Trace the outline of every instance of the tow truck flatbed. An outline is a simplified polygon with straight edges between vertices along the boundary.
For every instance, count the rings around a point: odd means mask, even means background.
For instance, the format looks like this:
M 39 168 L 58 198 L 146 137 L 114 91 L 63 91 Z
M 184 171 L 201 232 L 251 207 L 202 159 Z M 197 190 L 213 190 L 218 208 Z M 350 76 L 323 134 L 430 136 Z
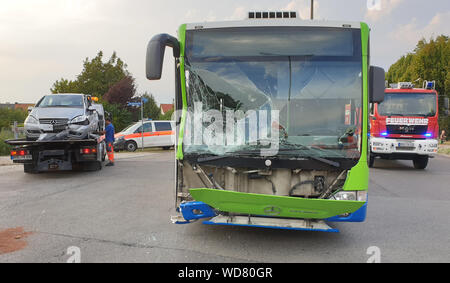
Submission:
M 106 147 L 104 141 L 94 138 L 88 139 L 78 139 L 52 140 L 36 141 L 24 139 L 11 139 L 4 142 L 14 147 L 11 151 L 11 158 L 14 163 L 24 164 L 24 173 L 33 173 L 53 171 L 69 171 L 76 168 L 80 168 L 92 171 L 102 169 L 102 163 L 105 159 L 106 153 Z
M 71 144 L 80 144 L 86 143 L 84 144 L 98 143 L 98 139 L 86 139 L 80 140 L 76 139 L 72 140 L 61 140 L 41 141 L 33 141 L 25 139 L 14 139 L 10 140 L 6 140 L 5 143 L 14 146 L 31 146 L 35 145 L 56 144 L 60 143 Z

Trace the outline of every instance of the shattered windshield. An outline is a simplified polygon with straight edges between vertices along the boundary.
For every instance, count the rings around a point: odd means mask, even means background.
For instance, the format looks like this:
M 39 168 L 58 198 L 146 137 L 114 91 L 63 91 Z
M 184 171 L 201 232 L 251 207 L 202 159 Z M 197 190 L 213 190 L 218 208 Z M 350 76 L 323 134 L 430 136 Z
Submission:
M 187 33 L 186 56 L 186 76 L 188 107 L 188 116 L 183 144 L 186 154 L 239 155 L 293 156 L 316 157 L 356 158 L 360 156 L 362 88 L 360 36 L 358 30 L 313 28 L 243 28 L 191 31 Z

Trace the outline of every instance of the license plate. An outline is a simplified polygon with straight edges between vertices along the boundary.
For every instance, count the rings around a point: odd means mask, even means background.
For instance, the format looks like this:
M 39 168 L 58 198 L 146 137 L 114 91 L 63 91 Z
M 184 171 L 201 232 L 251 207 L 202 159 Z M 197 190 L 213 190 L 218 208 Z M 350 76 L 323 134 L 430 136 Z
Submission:
M 17 156 L 13 157 L 13 160 L 23 161 L 24 160 L 32 160 L 32 155 L 26 155 L 22 156 Z
M 60 167 L 59 166 L 58 164 L 50 164 L 48 166 L 50 171 L 51 170 L 56 170 Z
M 398 147 L 408 147 L 410 148 L 415 147 L 414 143 L 410 142 L 401 142 L 403 143 L 400 143 L 399 142 Z
M 41 124 L 41 129 L 46 132 L 52 132 L 53 130 L 53 125 L 49 124 Z

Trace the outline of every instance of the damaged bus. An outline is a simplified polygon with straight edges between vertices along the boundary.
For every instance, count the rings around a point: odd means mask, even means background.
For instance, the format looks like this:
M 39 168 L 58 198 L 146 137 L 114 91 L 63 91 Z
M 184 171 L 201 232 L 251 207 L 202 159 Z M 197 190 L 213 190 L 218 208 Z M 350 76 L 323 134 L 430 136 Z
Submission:
M 160 34 L 153 37 L 147 46 L 146 73 L 148 80 L 157 80 L 161 78 L 165 49 L 171 46 L 175 60 L 175 95 L 177 131 L 175 196 L 178 215 L 171 218 L 174 223 L 182 224 L 202 220 L 204 224 L 338 232 L 326 222 L 362 222 L 366 219 L 369 179 L 368 154 L 368 119 L 369 103 L 381 102 L 384 97 L 385 81 L 383 68 L 369 66 L 369 27 L 364 23 L 299 20 L 294 13 L 250 13 L 248 20 L 184 24 L 180 26 L 177 38 L 167 34 Z

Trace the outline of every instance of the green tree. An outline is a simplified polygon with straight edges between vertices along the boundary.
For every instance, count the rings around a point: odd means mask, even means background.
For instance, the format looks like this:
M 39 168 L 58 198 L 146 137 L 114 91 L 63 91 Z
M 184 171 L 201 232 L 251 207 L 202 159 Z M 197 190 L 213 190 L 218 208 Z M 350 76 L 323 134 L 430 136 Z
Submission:
M 20 124 L 23 123 L 27 116 L 27 112 L 20 109 L 0 109 L 0 130 L 4 128 L 8 128 L 8 130 L 15 120 L 16 121 Z
M 103 62 L 103 52 L 99 51 L 96 57 L 92 59 L 86 58 L 83 63 L 83 71 L 77 76 L 76 80 L 73 81 L 62 78 L 54 83 L 52 88 L 50 89 L 52 93 L 79 93 L 90 94 L 94 96 L 101 97 L 108 92 L 111 87 L 126 77 L 131 75 L 127 70 L 127 66 L 117 55 L 115 51 L 108 61 Z
M 106 112 L 107 111 L 110 115 L 116 132 L 120 132 L 121 131 L 126 127 L 130 125 L 133 121 L 132 112 L 125 108 L 117 104 L 110 104 L 104 101 L 103 105 Z
M 446 129 L 447 132 L 450 132 L 450 118 L 443 115 L 443 101 L 444 97 L 450 97 L 450 45 L 449 36 L 441 35 L 436 38 L 431 38 L 428 42 L 424 39 L 419 41 L 414 51 L 400 58 L 397 62 L 392 65 L 387 73 L 386 78 L 390 83 L 405 81 L 414 82 L 418 87 L 422 87 L 423 81 L 428 80 L 436 80 L 436 89 L 440 96 L 439 102 L 441 106 L 440 125 L 441 129 Z
M 160 112 L 160 108 L 159 108 L 155 99 L 153 95 L 146 92 L 143 95 L 144 98 L 148 99 L 148 102 L 144 104 L 144 110 L 143 108 L 144 116 L 145 117 L 151 119 L 156 120 L 159 118 Z
M 172 118 L 173 112 L 174 114 L 174 109 L 173 109 L 169 111 L 164 114 L 160 114 L 159 120 L 171 120 Z

